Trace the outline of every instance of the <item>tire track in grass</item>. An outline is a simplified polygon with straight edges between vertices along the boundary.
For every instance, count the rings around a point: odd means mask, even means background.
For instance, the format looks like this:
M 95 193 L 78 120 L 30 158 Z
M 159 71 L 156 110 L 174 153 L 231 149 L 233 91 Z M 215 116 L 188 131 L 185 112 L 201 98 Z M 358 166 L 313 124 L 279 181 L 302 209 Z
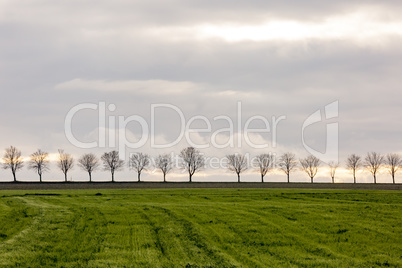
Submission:
M 261 210 L 257 210 L 253 208 L 249 207 L 242 213 L 245 215 L 252 214 L 257 215 L 256 220 L 258 222 L 262 225 L 266 225 L 268 224 L 275 227 L 284 237 L 287 241 L 295 241 L 299 248 L 305 252 L 312 256 L 307 258 L 315 257 L 319 257 L 318 261 L 319 260 L 323 261 L 322 265 L 328 265 L 328 259 L 341 261 L 345 264 L 350 265 L 362 264 L 360 259 L 345 255 L 334 251 L 329 247 L 321 243 L 314 241 L 301 234 L 308 234 L 308 236 L 313 237 L 314 235 L 313 231 L 309 230 L 309 228 L 303 228 L 303 231 L 300 230 L 300 225 L 296 227 L 290 223 L 293 222 L 282 215 L 275 214 L 283 219 L 280 219 L 281 225 L 268 219 L 272 219 L 272 213 L 268 215 L 268 213 Z M 303 265 L 305 264 L 290 259 L 288 260 L 297 265 Z M 337 263 L 332 266 L 336 267 Z M 286 228 L 286 232 L 282 231 Z M 266 217 L 261 217 L 262 214 Z
M 141 215 L 137 202 L 132 202 L 124 195 L 121 197 L 115 194 L 111 200 L 109 194 L 105 199 L 102 207 L 97 206 L 98 202 L 93 203 L 95 199 L 90 198 L 84 204 L 91 203 L 91 207 L 101 208 L 103 213 L 107 215 L 106 225 L 102 233 L 105 238 L 104 251 L 97 255 L 97 260 L 90 263 L 94 267 L 104 266 L 119 267 L 160 267 L 158 260 L 159 251 L 153 245 L 154 240 L 152 231 L 149 224 Z
M 102 251 L 102 244 L 104 240 L 103 236 L 103 232 L 98 229 L 106 224 L 106 220 L 103 214 L 99 209 L 92 207 L 69 207 L 73 214 L 73 218 L 69 221 L 73 223 L 72 224 L 65 234 L 61 234 L 71 239 L 66 240 L 65 247 L 67 250 L 63 252 L 64 257 L 67 263 L 73 264 L 76 263 L 87 266 L 92 261 L 96 259 L 96 255 Z M 70 232 L 71 236 L 68 235 Z
M 179 221 L 170 213 L 166 211 L 166 210 L 155 205 L 144 206 L 143 217 L 149 221 L 149 225 L 155 230 L 154 237 L 156 246 L 163 250 L 163 254 L 160 254 L 160 261 L 164 267 L 175 267 L 179 266 L 182 267 L 186 266 L 191 267 L 209 267 L 213 266 L 216 267 L 216 261 L 211 260 L 210 256 L 205 253 L 205 248 L 200 248 L 193 242 L 194 238 L 188 233 L 183 225 L 183 222 Z M 234 265 L 221 266 L 224 267 L 230 267 Z
M 37 226 L 33 234 L 31 234 L 28 240 L 30 244 L 35 243 L 35 254 L 29 258 L 26 258 L 25 263 L 29 264 L 29 266 L 61 266 L 61 263 L 68 263 L 71 256 L 71 240 L 77 241 L 78 236 L 70 235 L 69 231 L 69 227 L 73 226 L 77 223 L 72 220 L 77 215 L 70 207 L 61 202 L 60 197 L 51 197 L 51 200 L 44 199 L 49 197 L 30 197 L 25 199 L 25 200 L 33 205 L 38 205 L 41 207 L 43 214 L 40 225 Z
M 44 213 L 45 209 L 52 208 L 53 208 L 53 206 L 49 204 L 40 201 L 36 202 L 35 200 L 35 202 L 26 197 L 17 196 L 12 198 L 18 200 L 23 203 L 28 207 L 30 208 L 34 208 L 38 209 L 38 213 L 34 216 L 30 225 L 16 234 L 14 234 L 12 238 L 5 241 L 3 242 L 6 244 L 11 244 L 15 242 L 16 240 L 21 239 L 21 238 L 26 236 L 26 234 L 30 232 L 31 228 L 32 229 L 39 224 L 41 218 L 44 218 Z M 0 246 L 1 248 L 1 243 Z
M 128 236 L 129 244 L 129 251 L 132 252 L 134 251 L 134 237 L 133 224 L 128 218 L 126 214 L 124 214 L 124 218 L 128 225 L 129 231 L 129 238 Z M 134 261 L 134 255 L 132 254 L 130 254 L 129 257 L 131 263 L 135 262 Z
M 315 244 L 319 248 L 321 248 L 334 255 L 334 259 L 348 263 L 348 265 L 354 264 L 355 265 L 369 265 L 362 255 L 349 254 L 352 252 L 351 244 L 348 244 L 349 251 L 344 249 L 345 245 L 330 244 L 334 246 L 332 247 L 327 246 L 325 240 L 331 241 L 331 239 L 336 240 L 336 234 L 338 234 L 338 243 L 339 241 L 339 235 L 346 231 L 358 230 L 358 232 L 365 229 L 361 227 L 357 228 L 354 226 L 360 226 L 361 222 L 355 220 L 354 210 L 350 210 L 344 209 L 345 206 L 349 208 L 349 204 L 339 203 L 338 202 L 337 207 L 332 207 L 328 204 L 324 204 L 321 206 L 329 212 L 333 210 L 340 210 L 344 211 L 341 218 L 337 218 L 336 220 L 330 220 L 327 224 L 315 225 L 310 226 L 303 224 L 303 220 L 301 221 L 302 225 L 299 224 L 296 230 L 293 222 L 297 219 L 291 219 L 294 221 L 289 221 L 287 216 L 280 210 L 273 211 L 277 216 L 282 218 L 282 222 L 287 226 L 286 232 L 293 227 L 293 233 L 300 236 L 300 229 L 303 229 L 304 238 L 309 239 L 308 241 L 313 241 L 314 237 L 321 236 Z M 369 229 L 368 236 L 381 237 L 381 241 L 384 241 L 385 234 L 388 234 L 389 230 L 383 232 L 370 228 Z M 355 239 L 359 239 L 359 243 L 363 248 L 366 244 L 361 240 L 362 236 L 358 237 L 354 236 Z M 254 209 L 248 209 L 251 211 L 262 214 L 264 212 Z M 326 215 L 326 213 L 322 213 L 322 211 L 315 211 L 315 214 Z M 343 230 L 343 228 L 347 222 L 347 228 Z M 380 235 L 374 235 L 374 233 L 378 233 Z M 327 226 L 323 229 L 321 226 Z M 350 218 L 353 213 L 354 217 Z M 372 247 L 367 249 L 373 250 Z M 299 207 L 297 211 L 301 211 Z M 398 215 L 396 213 L 391 215 Z M 346 211 L 349 214 L 345 214 Z M 304 206 L 305 204 L 300 204 Z M 319 241 L 323 239 L 324 241 Z
M 196 206 L 191 206 L 191 213 L 183 212 L 181 216 L 189 220 L 201 230 L 203 229 L 208 230 L 208 235 L 218 241 L 216 247 L 219 248 L 220 252 L 225 252 L 226 256 L 230 256 L 230 259 L 234 262 L 253 267 L 266 267 L 267 265 L 274 266 L 283 265 L 283 261 L 272 259 L 257 259 L 253 253 L 246 249 L 242 250 L 238 250 L 238 243 L 235 248 L 222 237 L 227 234 L 226 239 L 231 236 L 234 237 L 240 237 L 241 230 L 231 230 L 231 226 L 226 225 L 226 220 L 231 219 L 235 212 L 232 208 L 227 210 L 227 215 L 224 221 L 225 223 L 225 228 L 218 231 L 208 225 L 212 222 L 200 224 L 193 221 L 186 215 L 192 214 L 193 218 L 197 218 L 201 222 L 206 218 L 210 218 L 213 213 L 205 214 L 203 210 L 198 210 L 196 214 L 194 210 Z M 208 204 L 209 200 L 214 199 L 216 194 L 206 196 L 202 195 L 188 195 L 186 201 L 190 197 L 197 199 L 197 205 L 201 205 L 205 208 L 214 208 L 219 207 L 221 212 L 223 206 L 233 206 L 233 199 L 243 198 L 241 203 L 251 201 L 248 196 L 246 197 L 242 196 L 240 192 L 236 192 L 236 194 L 221 194 L 217 195 L 220 197 L 224 196 L 227 200 L 218 203 L 214 202 L 212 206 Z M 245 241 L 245 237 L 242 238 L 243 242 Z M 187 208 L 184 206 L 180 206 L 178 207 Z
M 280 228 L 276 225 L 269 222 L 262 222 L 260 219 L 260 215 L 257 215 L 250 213 L 243 207 L 236 205 L 236 214 L 232 218 L 232 223 L 228 228 L 241 240 L 235 243 L 242 246 L 242 251 L 250 251 L 250 247 L 253 249 L 255 257 L 265 266 L 300 266 L 300 263 L 293 263 L 287 260 L 286 256 L 280 255 L 279 256 L 275 250 L 270 249 L 270 246 L 286 246 L 289 240 L 280 232 Z M 271 240 L 259 242 L 263 236 L 258 229 L 265 228 L 270 228 L 267 239 L 271 239 Z M 282 237 L 279 242 L 272 242 L 272 236 L 277 237 L 279 233 Z M 225 207 L 223 209 L 233 214 L 233 209 Z M 253 231 L 250 234 L 249 231 Z
M 195 226 L 197 226 L 201 233 L 208 233 L 208 243 L 213 244 L 220 254 L 225 256 L 234 266 L 241 266 L 245 265 L 249 267 L 266 267 L 267 263 L 257 260 L 245 251 L 239 251 L 238 248 L 227 242 L 223 236 L 224 234 L 228 234 L 229 228 L 227 228 L 223 231 L 218 231 L 211 227 L 208 223 L 200 224 L 207 219 L 211 219 L 211 215 L 217 215 L 217 207 L 218 207 L 218 210 L 222 211 L 221 206 L 220 206 L 213 207 L 204 205 L 203 209 L 199 209 L 195 212 L 192 206 L 192 214 L 193 214 L 191 219 L 186 215 L 189 215 L 188 211 L 181 210 L 180 217 L 184 218 L 189 221 L 192 219 L 197 219 L 199 222 L 191 221 Z M 209 220 L 209 223 L 215 222 L 220 222 L 221 220 L 215 217 L 214 220 Z M 209 209 L 207 214 L 205 214 L 205 208 L 211 209 L 211 208 L 215 209 L 213 214 Z M 239 234 L 236 232 L 232 232 L 231 230 L 233 236 L 237 236 Z M 204 229 L 206 231 L 201 231 Z
M 69 261 L 70 265 L 83 259 L 85 262 L 81 261 L 81 266 L 102 267 L 131 266 L 134 259 L 133 252 L 134 243 L 133 243 L 135 215 L 131 218 L 127 217 L 130 213 L 127 207 L 122 205 L 120 201 L 116 203 L 108 202 L 111 200 L 108 196 L 99 207 L 99 197 L 94 198 L 91 194 L 75 200 L 63 200 L 74 212 L 74 217 L 71 221 L 75 223 L 68 227 L 74 231 L 75 239 L 70 240 L 71 246 L 74 249 L 70 252 L 72 257 L 66 257 Z
M 134 264 L 134 263 L 139 266 L 146 266 L 151 264 L 147 261 L 153 258 L 148 255 L 153 252 L 149 252 L 149 246 L 150 244 L 146 242 L 147 238 L 146 233 L 150 233 L 151 227 L 150 229 L 147 221 L 140 215 L 140 211 L 136 208 L 134 211 L 130 209 L 129 213 L 124 213 L 123 216 L 128 225 L 128 232 L 129 238 L 128 236 L 129 250 L 129 263 Z M 146 261 L 142 260 L 146 257 Z M 132 216 L 130 218 L 126 215 Z M 148 228 L 145 228 L 146 225 Z M 132 217 L 136 216 L 135 218 Z
M 303 252 L 305 254 L 304 250 L 306 245 L 311 245 L 311 240 L 305 240 L 303 236 L 303 243 L 300 243 L 300 236 L 295 234 L 301 230 L 292 230 L 289 234 L 289 230 L 295 228 L 290 224 L 286 224 L 286 222 L 290 222 L 290 220 L 283 217 L 279 217 L 281 224 L 279 224 L 271 219 L 278 218 L 278 215 L 274 216 L 275 214 L 272 210 L 271 213 L 265 212 L 248 207 L 243 209 L 241 213 L 242 213 L 243 217 L 250 217 L 250 215 L 254 215 L 254 220 L 253 220 L 257 227 L 261 227 L 262 226 L 266 228 L 270 227 L 275 234 L 280 236 L 283 241 L 279 241 L 279 244 L 274 241 L 272 242 L 274 246 L 286 246 L 297 245 Z M 285 256 L 279 256 L 275 254 L 271 255 L 278 258 L 282 258 Z M 287 230 L 286 232 L 283 232 L 283 228 Z M 295 263 L 299 265 L 301 263 Z
M 181 240 L 185 239 L 198 249 L 198 253 L 200 254 L 203 253 L 204 261 L 210 259 L 207 263 L 212 262 L 209 266 L 217 267 L 237 267 L 231 261 L 224 258 L 220 253 L 218 249 L 214 246 L 212 247 L 207 244 L 212 244 L 204 237 L 196 229 L 191 221 L 179 216 L 171 210 L 161 206 L 152 206 L 153 209 L 161 211 L 171 219 L 179 226 L 183 229 L 183 233 L 181 237 L 180 236 Z M 191 263 L 195 261 L 190 258 Z M 193 254 L 195 253 L 190 251 L 189 253 Z M 199 265 L 196 262 L 195 265 Z
M 165 238 L 170 232 L 166 231 L 167 225 L 170 224 L 171 219 L 162 218 L 165 214 L 161 215 L 160 211 L 153 209 L 154 206 L 145 205 L 138 211 L 141 217 L 147 222 L 147 226 L 149 226 L 152 234 L 154 248 L 157 250 L 158 255 L 153 259 L 145 266 L 150 267 L 182 267 L 186 266 L 182 263 L 188 263 L 188 260 L 183 252 L 186 250 L 178 247 L 185 245 L 183 240 L 178 241 L 173 237 Z M 175 248 L 170 247 L 173 244 Z M 192 267 L 191 265 L 187 267 Z
M 25 237 L 21 237 L 18 242 L 21 248 L 18 252 L 23 252 L 28 250 L 29 254 L 17 256 L 13 263 L 25 266 L 72 266 L 77 265 L 84 266 L 88 266 L 90 261 L 96 259 L 96 254 L 101 251 L 102 237 L 101 233 L 97 229 L 98 225 L 92 221 L 92 219 L 102 217 L 103 214 L 97 209 L 88 209 L 84 207 L 77 206 L 70 202 L 65 205 L 59 200 L 43 200 L 37 197 L 33 200 L 29 197 L 17 197 L 28 204 L 39 208 L 40 212 L 40 218 L 31 225 L 31 230 L 27 233 Z M 58 205 L 48 202 L 53 201 L 59 204 Z
M 255 243 L 255 241 L 250 242 L 251 233 L 248 232 L 247 227 L 255 225 L 256 219 L 252 217 L 239 217 L 239 207 L 236 206 L 236 209 L 227 207 L 224 204 L 221 208 L 222 212 L 226 211 L 226 213 L 231 216 L 225 218 L 230 220 L 225 222 L 224 229 L 221 233 L 231 233 L 231 239 L 235 239 L 236 249 L 236 253 L 239 257 L 239 261 L 241 261 L 248 266 L 257 267 L 276 267 L 280 266 L 282 267 L 290 265 L 285 263 L 282 258 L 276 258 L 272 252 L 266 249 L 262 250 L 259 243 Z M 240 224 L 239 228 L 235 227 Z M 256 232 L 256 230 L 254 229 L 251 231 Z M 232 206 L 234 204 L 229 204 Z
M 131 218 L 127 217 L 127 220 L 130 221 L 132 231 L 129 232 L 132 234 L 131 240 L 133 241 L 133 249 L 131 255 L 133 258 L 131 263 L 133 266 L 144 267 L 161 267 L 160 259 L 162 259 L 164 255 L 164 249 L 159 237 L 159 234 L 155 233 L 155 229 L 150 223 L 151 221 L 143 211 L 143 207 L 139 207 L 130 207 L 129 213 L 132 217 Z M 132 219 L 133 215 L 135 215 L 135 219 Z
M 39 210 L 27 205 L 21 200 L 13 198 L 6 198 L 2 197 L 4 198 L 0 198 L 0 246 L 7 241 L 12 239 L 19 234 L 29 227 L 32 223 L 34 216 L 38 216 Z
M 13 266 L 35 266 L 35 262 L 37 258 L 42 245 L 48 242 L 44 240 L 38 239 L 45 231 L 43 224 L 46 220 L 47 215 L 49 210 L 57 208 L 58 210 L 60 207 L 49 204 L 40 200 L 35 199 L 34 201 L 29 197 L 16 196 L 15 198 L 23 202 L 28 206 L 38 209 L 38 213 L 34 217 L 30 225 L 25 229 L 2 245 L 6 253 L 0 253 L 2 264 L 7 264 L 6 267 Z M 12 254 L 7 254 L 7 252 L 12 252 Z M 36 264 L 37 267 L 40 264 Z
M 303 256 L 306 260 L 315 258 L 319 257 L 320 258 L 324 257 L 327 259 L 335 259 L 334 252 L 328 248 L 319 243 L 316 243 L 313 241 L 300 234 L 301 233 L 299 228 L 295 229 L 291 224 L 286 224 L 292 222 L 289 219 L 276 215 L 276 217 L 271 214 L 267 217 L 261 217 L 261 211 L 257 211 L 250 209 L 244 215 L 251 214 L 257 215 L 256 222 L 263 226 L 271 226 L 276 229 L 278 234 L 283 237 L 283 241 L 293 241 L 291 242 L 285 242 L 279 241 L 279 245 L 278 243 L 273 241 L 274 245 L 291 247 L 293 251 L 299 252 L 298 255 Z M 291 263 L 295 264 L 299 266 L 304 265 L 303 261 L 298 261 L 294 258 L 287 258 L 287 256 L 279 255 L 279 257 L 276 251 L 276 254 L 272 255 L 278 258 L 285 258 Z M 281 225 L 274 221 L 272 220 L 276 218 L 280 218 Z M 302 233 L 307 234 L 305 232 L 312 233 L 310 230 L 306 231 L 306 230 Z M 286 228 L 286 232 L 282 231 Z
M 142 211 L 139 211 L 139 212 L 143 219 L 147 221 L 149 224 L 151 228 L 155 242 L 156 247 L 163 257 L 165 256 L 165 250 L 162 244 L 160 239 L 159 232 L 160 229 L 156 227 L 156 223 L 149 218 L 148 214 L 147 214 Z

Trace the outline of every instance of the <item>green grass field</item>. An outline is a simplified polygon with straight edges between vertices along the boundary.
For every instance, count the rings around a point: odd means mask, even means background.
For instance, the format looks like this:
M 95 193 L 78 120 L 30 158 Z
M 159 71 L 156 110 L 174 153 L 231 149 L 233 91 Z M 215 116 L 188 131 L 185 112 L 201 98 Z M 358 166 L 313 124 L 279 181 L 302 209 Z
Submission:
M 304 190 L 235 189 L 184 189 L 180 190 L 88 190 L 54 191 L 0 191 L 0 267 L 208 267 L 374 267 L 381 266 L 402 267 L 402 196 L 400 192 L 381 191 Z

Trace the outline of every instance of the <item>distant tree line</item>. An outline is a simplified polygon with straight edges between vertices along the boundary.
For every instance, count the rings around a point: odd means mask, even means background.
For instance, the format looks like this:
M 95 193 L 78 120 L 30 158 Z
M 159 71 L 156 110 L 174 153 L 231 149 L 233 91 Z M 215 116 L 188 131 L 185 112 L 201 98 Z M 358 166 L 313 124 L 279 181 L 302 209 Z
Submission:
M 275 161 L 273 154 L 260 154 L 253 159 L 254 163 L 261 177 L 261 182 L 264 182 L 264 177 L 271 171 L 276 168 L 283 172 L 287 177 L 287 182 L 290 183 L 290 174 L 298 168 L 305 172 L 313 183 L 316 175 L 322 163 L 317 157 L 310 155 L 301 159 L 297 159 L 295 154 L 290 152 L 285 152 Z M 345 167 L 352 172 L 354 184 L 356 181 L 356 175 L 358 170 L 365 169 L 370 172 L 373 176 L 374 183 L 377 183 L 377 175 L 380 170 L 384 168 L 388 171 L 392 178 L 393 183 L 395 184 L 395 175 L 402 166 L 402 159 L 400 155 L 394 153 L 383 155 L 376 152 L 370 152 L 363 158 L 357 154 L 352 154 L 346 159 Z M 117 151 L 106 152 L 99 158 L 95 155 L 91 153 L 82 155 L 77 161 L 79 167 L 84 171 L 88 173 L 89 181 L 92 182 L 92 173 L 98 170 L 102 164 L 103 170 L 111 172 L 111 181 L 115 182 L 115 172 L 123 170 L 126 163 L 120 159 L 118 150 Z M 180 152 L 180 168 L 189 174 L 189 182 L 192 182 L 193 175 L 205 166 L 205 158 L 200 151 L 192 147 L 187 147 Z M 13 146 L 11 146 L 5 150 L 2 164 L 4 169 L 10 169 L 12 173 L 14 182 L 17 182 L 16 174 L 18 170 L 22 169 L 24 165 L 24 161 L 21 155 L 21 151 Z M 49 154 L 39 149 L 35 152 L 31 154 L 28 163 L 28 168 L 33 170 L 38 174 L 40 183 L 44 172 L 49 171 Z M 141 182 L 141 176 L 142 172 L 148 170 L 151 166 L 151 158 L 148 154 L 140 153 L 136 153 L 131 155 L 128 161 L 128 166 L 130 170 L 134 170 L 137 174 L 138 182 Z M 249 168 L 246 156 L 241 154 L 231 154 L 226 156 L 228 170 L 236 173 L 238 182 L 241 182 L 241 174 Z M 75 166 L 75 160 L 72 155 L 64 152 L 64 150 L 59 150 L 57 165 L 58 169 L 63 172 L 65 181 L 68 182 L 68 172 Z M 166 182 L 166 177 L 174 168 L 174 164 L 171 155 L 167 154 L 162 154 L 157 156 L 153 165 L 163 173 L 163 181 Z M 329 174 L 333 184 L 335 181 L 335 174 L 339 164 L 335 162 L 328 162 Z

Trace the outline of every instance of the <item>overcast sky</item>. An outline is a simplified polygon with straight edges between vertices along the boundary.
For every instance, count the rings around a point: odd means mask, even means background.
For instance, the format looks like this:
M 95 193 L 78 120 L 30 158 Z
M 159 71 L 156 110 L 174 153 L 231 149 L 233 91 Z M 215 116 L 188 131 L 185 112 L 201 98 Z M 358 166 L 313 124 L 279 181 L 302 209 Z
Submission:
M 39 147 L 54 155 L 61 148 L 77 157 L 88 151 L 97 154 L 119 148 L 118 144 L 104 148 L 84 149 L 75 147 L 65 136 L 65 119 L 71 108 L 83 103 L 115 105 L 115 111 L 107 111 L 106 125 L 111 117 L 139 115 L 151 125 L 151 104 L 170 104 L 181 110 L 187 123 L 192 116 L 203 116 L 211 121 L 211 133 L 190 133 L 191 140 L 200 144 L 210 144 L 213 132 L 229 126 L 226 120 L 213 120 L 218 116 L 226 116 L 234 122 L 233 137 L 238 138 L 238 106 L 241 105 L 242 130 L 248 118 L 257 115 L 266 118 L 271 125 L 271 133 L 250 133 L 251 143 L 269 145 L 266 149 L 251 148 L 241 136 L 242 146 L 235 142 L 234 147 L 200 149 L 208 156 L 222 157 L 228 154 L 238 152 L 256 155 L 265 152 L 281 153 L 292 150 L 300 158 L 309 154 L 302 142 L 302 125 L 309 116 L 318 110 L 324 111 L 326 105 L 339 101 L 339 116 L 307 127 L 304 139 L 307 145 L 317 151 L 325 152 L 327 123 L 337 123 L 339 127 L 339 159 L 342 165 L 346 157 L 353 152 L 364 156 L 368 151 L 377 151 L 381 153 L 402 152 L 402 78 L 402 1 L 395 1 L 252 1 L 164 1 L 160 0 L 134 1 L 39 1 L 0 0 L 0 149 L 13 145 L 18 147 L 26 158 Z M 176 111 L 160 108 L 155 114 L 154 136 L 157 142 L 165 143 L 177 139 L 180 128 L 180 119 Z M 87 109 L 76 114 L 72 122 L 73 133 L 77 140 L 88 142 L 96 140 L 100 131 L 106 131 L 99 124 L 97 111 Z M 138 149 L 127 148 L 126 157 L 132 152 L 145 152 L 154 155 L 164 152 L 177 152 L 189 145 L 184 137 L 175 147 L 163 149 L 150 148 L 150 134 L 146 144 Z M 221 180 L 236 179 L 231 173 L 205 169 L 197 179 Z M 132 122 L 124 129 L 129 141 L 135 143 L 141 138 L 142 129 L 138 123 Z M 276 134 L 277 146 L 273 145 L 272 116 L 287 117 L 278 123 Z M 224 144 L 232 138 L 229 131 L 215 136 L 217 143 Z M 51 173 L 44 175 L 45 179 L 64 179 L 54 165 Z M 85 174 L 76 167 L 70 176 L 74 179 L 86 179 Z M 129 179 L 136 176 L 127 169 L 116 178 Z M 34 177 L 33 171 L 23 170 L 20 177 L 27 179 Z M 255 120 L 249 125 L 254 128 L 263 128 L 262 120 Z M 257 181 L 259 175 L 250 171 L 244 178 Z M 10 171 L 0 171 L 0 179 L 9 180 Z M 272 179 L 285 180 L 285 175 L 278 173 L 267 177 Z M 321 181 L 328 181 L 328 174 L 323 170 L 318 176 Z M 145 179 L 161 178 L 160 173 L 145 175 Z M 205 128 L 205 122 L 195 120 L 193 126 Z M 94 178 L 108 179 L 107 173 L 99 172 Z M 390 176 L 384 173 L 379 181 L 391 181 Z M 295 178 L 302 180 L 309 180 L 299 171 Z M 368 174 L 361 174 L 362 181 L 370 179 Z M 351 176 L 341 171 L 340 176 Z

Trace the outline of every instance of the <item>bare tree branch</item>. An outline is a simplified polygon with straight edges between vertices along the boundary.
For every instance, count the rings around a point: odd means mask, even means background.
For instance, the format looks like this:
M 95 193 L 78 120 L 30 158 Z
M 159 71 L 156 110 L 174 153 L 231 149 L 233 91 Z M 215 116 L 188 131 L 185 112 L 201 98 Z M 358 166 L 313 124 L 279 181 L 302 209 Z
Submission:
M 92 182 L 92 173 L 96 170 L 97 170 L 100 164 L 99 165 L 99 160 L 94 154 L 90 153 L 88 154 L 84 154 L 78 161 L 78 166 L 83 170 L 87 172 L 88 172 L 89 177 L 89 181 Z
M 369 152 L 365 158 L 365 160 L 364 164 L 367 170 L 371 173 L 372 173 L 374 179 L 374 183 L 377 183 L 376 179 L 376 175 L 381 168 L 384 163 L 384 157 L 380 154 L 376 152 Z
M 279 165 L 279 169 L 283 171 L 287 176 L 287 181 L 289 184 L 290 180 L 290 175 L 291 171 L 297 167 L 297 163 L 295 154 L 288 152 L 286 153 L 285 153 L 280 157 L 278 165 Z
M 115 151 L 110 151 L 112 152 L 106 152 L 102 155 L 101 159 L 103 162 L 104 170 L 109 171 L 111 172 L 112 178 L 112 182 L 114 182 L 114 173 L 123 169 L 125 162 L 119 158 L 119 152 Z
M 140 177 L 143 170 L 146 170 L 150 163 L 150 159 L 149 155 L 141 153 L 132 154 L 129 160 L 129 168 L 135 170 L 138 174 L 138 182 L 141 182 Z
M 16 148 L 17 147 L 10 146 L 10 147 L 5 149 L 5 153 L 3 159 L 3 168 L 6 169 L 10 169 L 13 175 L 14 182 L 16 182 L 17 181 L 16 176 L 16 172 L 22 168 L 23 166 L 23 159 L 21 156 L 21 151 Z
M 346 162 L 346 165 L 347 169 L 351 170 L 353 174 L 354 182 L 355 184 L 356 182 L 356 174 L 357 170 L 361 167 L 361 157 L 355 154 L 353 154 L 349 156 Z
M 68 171 L 72 169 L 74 165 L 74 159 L 70 154 L 64 153 L 64 150 L 60 149 L 59 150 L 59 159 L 58 166 L 60 170 L 64 173 L 65 178 L 65 182 L 67 182 L 67 177 Z
M 386 160 L 385 160 L 388 170 L 392 177 L 393 182 L 395 185 L 395 175 L 402 165 L 402 159 L 400 155 L 393 153 L 386 155 Z
M 48 153 L 46 152 L 44 152 L 39 149 L 37 151 L 32 154 L 31 154 L 28 168 L 31 169 L 36 170 L 39 176 L 40 182 L 42 182 L 42 175 L 45 171 L 49 170 L 49 162 L 47 158 L 48 158 Z
M 243 171 L 247 170 L 247 160 L 245 156 L 240 154 L 232 154 L 226 156 L 228 160 L 228 169 L 236 173 L 238 178 L 238 182 L 240 182 L 240 175 Z
M 259 154 L 255 159 L 255 161 L 258 166 L 261 177 L 261 182 L 264 182 L 264 177 L 273 167 L 273 155 L 271 154 Z
M 173 163 L 170 155 L 168 154 L 162 154 L 157 157 L 155 163 L 156 167 L 162 171 L 163 175 L 163 181 L 166 182 L 166 176 L 169 172 L 173 170 Z
M 329 162 L 328 165 L 330 170 L 330 174 L 332 181 L 333 184 L 335 181 L 335 175 L 336 171 L 339 166 L 339 164 L 337 162 L 333 161 Z
M 306 172 L 311 179 L 311 183 L 315 182 L 313 180 L 318 171 L 318 168 L 320 164 L 320 160 L 316 157 L 311 155 L 303 159 L 300 159 L 300 163 L 302 167 L 302 170 Z
M 180 152 L 180 156 L 182 160 L 181 164 L 180 162 L 182 168 L 188 172 L 189 176 L 189 182 L 192 182 L 192 176 L 198 171 L 202 168 L 203 168 L 205 163 L 204 158 L 201 154 L 199 150 L 198 150 L 193 147 L 187 147 Z

